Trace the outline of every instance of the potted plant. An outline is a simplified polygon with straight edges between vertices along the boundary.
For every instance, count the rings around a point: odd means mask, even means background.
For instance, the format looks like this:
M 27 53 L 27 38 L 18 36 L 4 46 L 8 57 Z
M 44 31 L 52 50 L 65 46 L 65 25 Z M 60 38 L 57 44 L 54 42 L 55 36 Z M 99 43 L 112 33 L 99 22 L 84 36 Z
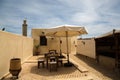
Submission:
M 35 53 L 37 55 L 39 55 L 39 51 L 38 50 L 40 45 L 36 45 L 35 48 L 36 48 Z

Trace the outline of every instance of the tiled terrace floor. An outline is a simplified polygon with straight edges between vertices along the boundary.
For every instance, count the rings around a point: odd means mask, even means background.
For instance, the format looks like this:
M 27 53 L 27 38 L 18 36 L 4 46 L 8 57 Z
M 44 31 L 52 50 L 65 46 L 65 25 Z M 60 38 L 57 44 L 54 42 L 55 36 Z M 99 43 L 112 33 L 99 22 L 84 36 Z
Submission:
M 98 67 L 97 66 L 96 64 L 92 64 L 90 65 L 86 63 L 88 62 L 84 62 L 83 59 L 80 59 L 80 56 L 70 55 L 70 60 L 72 60 L 77 62 L 80 64 L 77 66 L 81 65 L 89 70 L 88 71 L 88 72 L 81 73 L 77 68 L 73 66 L 74 67 L 59 67 L 57 72 L 53 71 L 55 72 L 50 72 L 48 69 L 44 68 L 42 68 L 38 69 L 37 66 L 37 60 L 38 58 L 42 58 L 42 56 L 34 56 L 32 57 L 28 60 L 22 65 L 22 70 L 19 75 L 19 79 L 17 80 L 119 80 L 119 77 L 114 74 L 110 73 L 101 67 L 97 68 L 93 68 L 92 66 L 94 65 L 94 67 Z M 11 75 L 9 75 L 3 80 L 12 80 L 11 77 Z M 100 72 L 100 71 L 104 71 L 105 72 Z M 101 69 L 99 70 L 96 69 Z

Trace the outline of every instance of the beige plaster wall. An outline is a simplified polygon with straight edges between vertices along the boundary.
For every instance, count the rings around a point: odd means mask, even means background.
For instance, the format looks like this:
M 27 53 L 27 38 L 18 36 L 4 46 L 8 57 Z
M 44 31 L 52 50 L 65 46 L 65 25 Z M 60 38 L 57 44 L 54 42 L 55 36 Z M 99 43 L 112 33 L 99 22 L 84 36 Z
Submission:
M 72 37 L 71 40 L 71 52 L 72 54 L 76 54 L 77 50 L 77 43 L 78 45 L 77 41 L 77 37 L 75 36 L 76 37 Z
M 90 38 L 92 39 L 81 39 L 77 41 L 77 45 L 78 43 L 77 48 L 77 53 L 80 54 L 90 57 L 95 59 L 96 58 L 95 47 L 95 43 L 94 38 Z
M 47 52 L 52 49 L 54 49 L 58 51 L 56 52 L 60 52 L 60 40 L 62 40 L 61 46 L 61 50 L 64 54 L 65 53 L 67 52 L 66 48 L 67 50 L 66 43 L 66 38 L 64 37 L 52 37 L 54 38 L 50 37 L 47 36 L 47 46 L 39 46 L 39 50 L 40 54 L 43 54 Z M 34 40 L 34 46 L 39 44 L 40 40 L 40 35 L 42 35 L 42 32 L 45 32 L 46 34 L 47 30 L 48 29 L 32 29 L 32 37 Z M 69 49 L 69 53 L 76 53 L 76 49 L 75 44 L 77 44 L 77 37 L 69 37 L 68 40 L 68 44 L 69 48 L 67 49 Z M 34 55 L 35 53 L 35 47 L 34 49 Z
M 42 32 L 46 32 L 47 29 L 32 29 L 32 36 L 34 43 L 32 44 L 34 44 L 33 48 L 34 46 L 34 51 L 33 52 L 35 56 L 36 52 L 35 54 L 36 50 L 35 46 L 41 44 L 39 43 L 40 41 L 40 37 L 42 34 Z M 48 52 L 48 47 L 49 44 L 46 44 L 48 45 L 47 46 L 39 46 L 38 52 L 40 53 L 38 54 L 43 54 L 47 52 Z M 47 43 L 49 42 L 49 40 L 47 40 Z
M 22 64 L 28 57 L 32 56 L 33 52 L 32 54 L 33 50 L 33 39 L 25 37 L 18 35 L 13 34 L 6 32 L 0 31 L 0 48 L 1 46 L 0 51 L 0 78 L 9 72 L 9 67 L 11 57 L 12 58 L 18 57 L 16 58 L 21 58 Z

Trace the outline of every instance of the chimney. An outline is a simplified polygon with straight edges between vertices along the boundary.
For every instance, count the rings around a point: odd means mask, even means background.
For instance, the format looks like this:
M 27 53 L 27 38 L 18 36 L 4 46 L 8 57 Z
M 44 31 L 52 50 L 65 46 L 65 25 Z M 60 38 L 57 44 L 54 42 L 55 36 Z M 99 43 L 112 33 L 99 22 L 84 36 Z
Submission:
M 22 34 L 23 36 L 27 36 L 27 26 L 26 22 L 28 21 L 24 20 L 23 19 L 22 30 Z

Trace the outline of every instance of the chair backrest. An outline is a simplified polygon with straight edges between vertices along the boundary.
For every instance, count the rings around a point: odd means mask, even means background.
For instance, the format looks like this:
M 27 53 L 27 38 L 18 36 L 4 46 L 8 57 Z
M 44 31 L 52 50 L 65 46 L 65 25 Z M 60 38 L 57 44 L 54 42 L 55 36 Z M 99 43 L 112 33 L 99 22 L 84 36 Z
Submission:
M 49 53 L 52 54 L 56 54 L 57 53 L 56 50 L 49 50 Z

